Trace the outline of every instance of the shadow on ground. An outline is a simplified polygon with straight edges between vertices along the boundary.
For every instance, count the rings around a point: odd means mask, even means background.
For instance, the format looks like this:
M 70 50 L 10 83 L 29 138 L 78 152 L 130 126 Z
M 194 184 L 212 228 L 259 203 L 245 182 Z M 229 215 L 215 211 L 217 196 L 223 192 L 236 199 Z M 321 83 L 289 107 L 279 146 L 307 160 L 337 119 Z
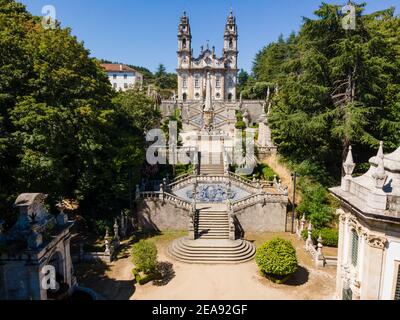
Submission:
M 175 272 L 173 268 L 173 264 L 172 264 L 168 262 L 159 262 L 157 267 L 159 272 L 161 273 L 161 279 L 153 281 L 153 283 L 154 285 L 159 287 L 167 285 L 175 276 Z
M 308 282 L 309 278 L 309 271 L 305 268 L 301 266 L 299 266 L 296 272 L 285 284 L 291 286 L 300 286 Z
M 111 269 L 107 264 L 100 262 L 88 263 L 81 263 L 76 266 L 76 273 L 78 280 L 80 284 L 93 290 L 98 293 L 100 293 L 103 298 L 110 300 L 129 300 L 135 292 L 135 280 L 117 280 L 109 278 L 106 273 Z

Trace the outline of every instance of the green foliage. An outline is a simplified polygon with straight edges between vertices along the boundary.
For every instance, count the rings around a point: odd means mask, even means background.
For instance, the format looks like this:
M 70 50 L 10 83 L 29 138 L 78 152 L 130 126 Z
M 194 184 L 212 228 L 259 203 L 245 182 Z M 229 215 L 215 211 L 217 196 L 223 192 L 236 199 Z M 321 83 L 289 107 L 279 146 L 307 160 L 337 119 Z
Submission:
M 314 229 L 312 232 L 312 239 L 315 244 L 316 244 L 320 234 L 323 240 L 323 245 L 329 247 L 338 247 L 339 235 L 339 230 L 334 228 L 325 228 L 321 229 Z M 302 237 L 305 241 L 308 237 L 308 230 L 303 230 L 302 235 Z
M 144 285 L 152 281 L 160 279 L 160 275 L 158 272 L 154 272 L 150 274 L 144 274 L 144 273 L 137 270 L 138 269 L 133 269 L 132 272 L 133 275 L 137 284 L 142 285 Z
M 334 214 L 335 208 L 332 204 L 331 196 L 325 188 L 320 184 L 315 182 L 311 182 L 308 178 L 300 178 L 299 187 L 302 193 L 302 200 L 297 209 L 297 213 L 301 216 L 304 214 L 308 220 L 310 220 L 314 227 L 318 229 L 325 227 L 330 225 L 334 218 Z
M 260 269 L 262 273 L 269 277 L 277 282 L 284 282 L 292 275 L 297 271 L 298 267 L 298 263 L 296 255 L 296 251 L 291 242 L 280 238 L 277 238 L 267 242 L 257 249 L 256 258 L 256 262 Z
M 175 176 L 178 176 L 190 173 L 193 173 L 194 169 L 194 168 L 193 164 L 189 164 L 185 165 L 176 165 L 175 168 Z
M 169 89 L 173 90 L 173 89 L 177 90 L 177 75 L 173 73 L 167 73 L 164 65 L 160 63 L 154 75 L 154 84 L 160 89 Z
M 41 19 L 30 15 L 22 5 L 10 0 L 1 0 L 0 5 L 0 160 L 0 210 L 7 213 L 15 197 L 22 192 L 41 192 L 50 194 L 52 204 L 61 197 L 78 199 L 82 215 L 102 219 L 124 208 L 129 207 L 129 184 L 133 185 L 140 180 L 140 167 L 145 159 L 144 131 L 156 124 L 158 115 L 141 92 L 129 92 L 115 96 L 106 75 L 96 59 L 90 58 L 88 50 L 72 35 L 70 29 L 63 29 L 58 25 L 55 29 L 45 30 L 41 24 Z
M 242 120 L 238 121 L 235 125 L 235 128 L 239 130 L 245 130 L 247 127 L 244 121 Z
M 364 5 L 357 5 L 356 30 L 345 31 L 342 27 L 342 19 L 341 6 L 323 3 L 315 13 L 315 19 L 305 18 L 299 34 L 293 34 L 287 39 L 280 37 L 278 41 L 267 46 L 257 54 L 253 69 L 256 84 L 267 81 L 279 86 L 279 93 L 274 95 L 270 121 L 274 142 L 278 145 L 280 153 L 299 164 L 305 160 L 321 167 L 331 175 L 339 178 L 341 173 L 341 164 L 351 143 L 356 157 L 361 162 L 366 162 L 370 156 L 376 152 L 379 140 L 384 140 L 388 149 L 397 148 L 400 142 L 400 114 L 399 110 L 400 82 L 398 75 L 400 71 L 400 18 L 394 14 L 394 8 L 368 14 L 363 13 Z M 248 95 L 252 95 L 252 88 L 248 87 Z
M 142 240 L 133 245 L 132 251 L 132 262 L 134 263 L 136 271 L 142 272 L 147 275 L 155 274 L 157 267 L 157 249 L 155 244 L 150 241 Z
M 273 181 L 275 176 L 279 179 L 279 176 L 274 172 L 272 168 L 270 168 L 267 164 L 261 163 L 262 164 L 258 164 L 256 168 L 254 169 L 253 174 L 248 176 L 249 179 L 252 179 L 254 177 L 257 179 L 259 179 L 267 181 Z

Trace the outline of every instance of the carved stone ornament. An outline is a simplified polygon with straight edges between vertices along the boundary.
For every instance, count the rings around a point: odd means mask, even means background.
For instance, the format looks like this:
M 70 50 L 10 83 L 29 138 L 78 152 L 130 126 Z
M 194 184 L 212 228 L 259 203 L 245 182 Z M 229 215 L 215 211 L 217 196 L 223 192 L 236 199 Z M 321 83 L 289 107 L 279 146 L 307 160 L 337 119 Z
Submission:
M 384 249 L 387 242 L 387 240 L 385 237 L 372 234 L 367 234 L 366 236 L 366 240 L 368 245 L 374 248 L 380 249 Z

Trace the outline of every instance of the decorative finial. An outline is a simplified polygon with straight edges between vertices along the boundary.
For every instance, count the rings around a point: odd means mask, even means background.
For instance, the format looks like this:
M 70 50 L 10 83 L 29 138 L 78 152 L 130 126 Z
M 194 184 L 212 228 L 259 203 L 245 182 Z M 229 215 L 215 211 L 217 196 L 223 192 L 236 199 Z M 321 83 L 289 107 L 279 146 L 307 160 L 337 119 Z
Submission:
M 355 164 L 353 159 L 352 150 L 352 146 L 350 145 L 346 160 L 343 165 L 344 170 L 346 174 L 346 176 L 350 176 L 352 175 L 355 168 Z
M 383 143 L 382 140 L 380 143 L 380 147 L 378 151 L 377 158 L 378 165 L 376 169 L 375 168 L 375 173 L 371 176 L 374 178 L 375 182 L 375 187 L 379 189 L 382 189 L 385 184 L 387 177 L 384 166 L 384 158 L 383 147 Z
M 384 157 L 383 142 L 384 141 L 380 141 L 380 145 L 377 156 L 378 158 L 382 158 Z

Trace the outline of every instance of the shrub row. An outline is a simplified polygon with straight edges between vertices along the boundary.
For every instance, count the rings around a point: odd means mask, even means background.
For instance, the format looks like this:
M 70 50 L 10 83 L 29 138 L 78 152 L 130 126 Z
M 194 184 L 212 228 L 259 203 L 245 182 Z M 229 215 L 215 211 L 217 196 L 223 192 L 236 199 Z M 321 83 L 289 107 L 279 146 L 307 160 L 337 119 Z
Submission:
M 312 239 L 315 244 L 316 244 L 319 237 L 321 235 L 323 241 L 323 245 L 329 247 L 338 247 L 339 233 L 340 232 L 336 229 L 330 228 L 325 228 L 321 229 L 316 229 L 312 231 Z M 308 232 L 307 230 L 303 230 L 302 235 L 302 237 L 305 241 L 308 237 Z

